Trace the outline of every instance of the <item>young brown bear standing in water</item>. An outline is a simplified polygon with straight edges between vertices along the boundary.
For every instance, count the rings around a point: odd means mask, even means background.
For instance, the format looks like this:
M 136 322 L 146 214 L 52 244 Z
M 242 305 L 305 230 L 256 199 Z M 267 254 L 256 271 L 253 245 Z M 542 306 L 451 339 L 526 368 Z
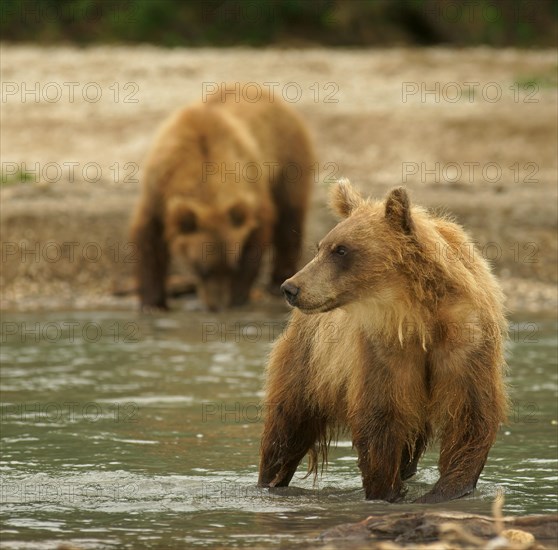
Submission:
M 311 187 L 314 158 L 308 135 L 299 117 L 285 103 L 262 91 L 259 101 L 236 94 L 235 90 L 223 87 L 209 101 L 180 110 L 166 122 L 156 138 L 144 170 L 142 195 L 136 211 L 131 233 L 139 251 L 138 272 L 139 292 L 143 309 L 166 308 L 165 282 L 171 257 L 179 260 L 198 277 L 198 295 L 209 309 L 215 310 L 245 303 L 258 272 L 262 255 L 269 244 L 273 244 L 274 260 L 272 283 L 279 290 L 280 283 L 296 272 L 301 245 L 303 225 Z
M 345 179 L 333 189 L 332 206 L 344 219 L 321 241 L 316 258 L 281 286 L 288 300 L 295 308 L 288 329 L 273 348 L 267 374 L 266 404 L 268 409 L 262 440 L 259 485 L 273 487 L 288 485 L 305 453 L 310 452 L 310 465 L 316 472 L 318 452 L 326 459 L 327 447 L 338 426 L 347 426 L 351 431 L 367 499 L 399 500 L 404 494 L 402 482 L 416 472 L 418 460 L 432 438 L 440 439 L 439 481 L 419 502 L 435 502 L 462 497 L 474 489 L 502 421 L 506 418 L 507 399 L 503 379 L 503 343 L 507 329 L 502 307 L 502 294 L 485 261 L 479 255 L 466 233 L 457 225 L 445 219 L 435 217 L 418 207 L 411 207 L 404 188 L 393 189 L 384 203 L 364 200 Z

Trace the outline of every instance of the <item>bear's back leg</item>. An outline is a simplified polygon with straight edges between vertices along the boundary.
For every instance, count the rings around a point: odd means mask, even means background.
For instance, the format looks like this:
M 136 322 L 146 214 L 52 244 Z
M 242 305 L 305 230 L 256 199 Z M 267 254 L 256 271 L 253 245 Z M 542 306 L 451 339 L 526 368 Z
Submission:
M 313 181 L 312 158 L 309 147 L 307 153 L 303 151 L 290 162 L 286 163 L 278 169 L 274 179 L 271 184 L 272 196 L 276 211 L 276 219 L 272 237 L 274 254 L 273 259 L 273 267 L 270 286 L 272 291 L 278 291 L 280 285 L 287 279 L 296 273 L 301 254 L 304 226 Z

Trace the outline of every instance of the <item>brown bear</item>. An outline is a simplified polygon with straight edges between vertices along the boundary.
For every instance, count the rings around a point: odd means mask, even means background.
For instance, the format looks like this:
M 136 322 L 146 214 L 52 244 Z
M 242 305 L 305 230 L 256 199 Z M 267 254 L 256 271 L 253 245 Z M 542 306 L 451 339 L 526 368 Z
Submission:
M 131 238 L 138 250 L 137 279 L 142 308 L 166 309 L 165 283 L 171 259 L 186 266 L 196 278 L 198 295 L 207 308 L 216 310 L 245 303 L 259 270 L 262 254 L 270 245 L 274 263 L 271 278 L 278 292 L 282 281 L 296 272 L 301 247 L 302 231 L 315 169 L 313 151 L 308 134 L 299 116 L 287 105 L 263 89 L 258 100 L 233 93 L 234 89 L 224 86 L 207 101 L 182 109 L 167 120 L 157 135 L 144 168 L 142 192 L 132 225 Z
M 267 411 L 262 439 L 259 484 L 265 487 L 287 486 L 306 452 L 310 453 L 309 468 L 316 473 L 318 456 L 326 462 L 329 443 L 341 426 L 349 428 L 358 457 L 366 498 L 398 501 L 404 496 L 403 481 L 415 474 L 419 459 L 432 439 L 440 440 L 439 479 L 431 490 L 415 502 L 435 502 L 462 497 L 474 489 L 500 425 L 506 419 L 507 399 L 504 378 L 503 346 L 507 330 L 501 289 L 464 229 L 446 218 L 438 217 L 417 206 L 411 207 L 405 188 L 392 189 L 384 203 L 365 199 L 344 179 L 333 188 L 331 205 L 344 220 L 331 230 L 319 244 L 315 258 L 281 286 L 289 303 L 295 307 L 288 327 L 273 348 L 268 367 L 265 402 Z

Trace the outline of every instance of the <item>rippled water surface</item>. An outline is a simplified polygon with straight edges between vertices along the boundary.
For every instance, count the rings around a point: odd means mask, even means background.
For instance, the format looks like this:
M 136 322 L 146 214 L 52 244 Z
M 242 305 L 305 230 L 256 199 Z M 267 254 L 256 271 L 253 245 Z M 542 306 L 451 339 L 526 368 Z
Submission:
M 289 488 L 275 495 L 256 488 L 261 409 L 263 370 L 272 341 L 282 329 L 285 311 L 269 309 L 266 313 L 245 311 L 221 316 L 181 312 L 145 318 L 122 312 L 73 313 L 4 315 L 2 326 L 2 419 L 1 480 L 2 548 L 54 548 L 58 541 L 67 541 L 84 548 L 106 548 L 271 547 L 312 541 L 321 531 L 336 524 L 365 518 L 369 513 L 413 509 L 411 504 L 392 505 L 364 501 L 355 455 L 346 435 L 332 452 L 328 469 L 317 482 L 304 477 L 303 465 Z M 489 513 L 491 501 L 498 492 L 506 494 L 505 512 L 511 514 L 555 512 L 557 499 L 557 393 L 556 322 L 529 318 L 513 323 L 509 354 L 513 408 L 508 425 L 502 428 L 474 496 L 441 506 L 445 509 Z M 422 492 L 437 479 L 435 449 L 423 458 L 417 475 L 409 485 L 409 500 Z

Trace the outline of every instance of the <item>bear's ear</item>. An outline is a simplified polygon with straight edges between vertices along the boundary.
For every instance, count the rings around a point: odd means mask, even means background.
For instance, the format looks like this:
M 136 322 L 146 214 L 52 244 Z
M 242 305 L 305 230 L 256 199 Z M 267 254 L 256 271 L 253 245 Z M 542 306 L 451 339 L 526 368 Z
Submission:
M 411 215 L 411 211 L 410 200 L 406 190 L 403 186 L 392 190 L 387 197 L 385 207 L 385 216 L 389 223 L 395 228 L 403 231 L 408 234 L 413 233 L 414 225 Z
M 349 216 L 356 208 L 364 203 L 364 200 L 358 191 L 352 187 L 350 181 L 346 178 L 342 178 L 335 183 L 330 192 L 330 204 L 332 209 L 340 216 L 345 218 Z

